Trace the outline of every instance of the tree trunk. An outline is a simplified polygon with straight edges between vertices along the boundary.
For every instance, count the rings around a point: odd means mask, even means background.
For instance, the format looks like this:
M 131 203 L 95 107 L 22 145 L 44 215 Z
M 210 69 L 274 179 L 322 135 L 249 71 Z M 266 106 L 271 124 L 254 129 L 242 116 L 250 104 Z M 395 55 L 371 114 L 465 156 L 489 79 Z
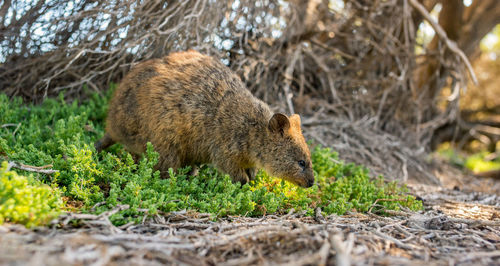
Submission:
M 442 8 L 439 14 L 439 23 L 447 35 L 450 40 L 455 41 L 468 57 L 472 59 L 479 55 L 479 44 L 482 38 L 489 32 L 500 22 L 500 7 L 497 0 L 475 0 L 469 7 L 465 7 L 462 0 L 440 0 Z M 436 35 L 429 44 L 427 48 L 427 55 L 416 72 L 415 78 L 416 90 L 414 93 L 415 100 L 419 102 L 422 108 L 428 108 L 430 113 L 439 112 L 436 102 L 433 102 L 441 91 L 444 86 L 439 82 L 446 82 L 441 79 L 443 68 L 437 57 L 440 53 L 439 37 Z M 455 139 L 465 138 L 471 128 L 460 126 L 474 124 L 475 123 L 468 123 L 467 118 L 463 117 L 462 123 L 448 123 L 437 130 L 432 141 L 434 147 L 438 143 Z M 429 0 L 424 0 L 420 1 L 430 12 L 437 1 Z M 422 18 L 415 16 L 414 21 L 418 22 Z

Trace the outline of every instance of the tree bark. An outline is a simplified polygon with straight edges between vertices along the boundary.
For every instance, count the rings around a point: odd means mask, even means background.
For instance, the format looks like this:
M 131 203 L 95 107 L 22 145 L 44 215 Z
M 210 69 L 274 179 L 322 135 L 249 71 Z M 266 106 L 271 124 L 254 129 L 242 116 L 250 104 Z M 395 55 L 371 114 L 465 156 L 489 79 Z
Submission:
M 476 0 L 468 7 L 464 11 L 462 16 L 463 24 L 461 28 L 460 37 L 458 40 L 458 44 L 468 57 L 472 60 L 480 54 L 478 49 L 481 39 L 492 30 L 494 26 L 500 23 L 500 6 L 497 0 Z
M 437 52 L 439 41 L 439 36 L 435 35 L 427 48 L 428 50 L 428 54 L 424 63 L 418 72 L 417 77 L 417 93 L 421 98 L 423 102 L 431 104 L 436 95 L 441 87 L 437 83 L 439 76 L 435 76 L 441 66 L 435 55 Z M 447 35 L 450 40 L 457 42 L 460 35 L 462 22 L 461 18 L 464 8 L 462 0 L 442 0 L 442 8 L 439 14 L 439 23 Z M 429 82 L 430 79 L 433 82 Z

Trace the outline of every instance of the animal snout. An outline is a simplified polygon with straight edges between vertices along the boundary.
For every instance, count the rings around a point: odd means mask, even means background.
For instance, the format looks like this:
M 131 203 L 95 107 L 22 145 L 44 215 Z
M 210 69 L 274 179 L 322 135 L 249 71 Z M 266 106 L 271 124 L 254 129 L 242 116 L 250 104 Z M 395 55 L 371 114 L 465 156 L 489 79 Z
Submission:
M 306 182 L 305 187 L 307 188 L 312 187 L 315 183 L 315 182 L 314 178 L 310 179 L 307 179 Z

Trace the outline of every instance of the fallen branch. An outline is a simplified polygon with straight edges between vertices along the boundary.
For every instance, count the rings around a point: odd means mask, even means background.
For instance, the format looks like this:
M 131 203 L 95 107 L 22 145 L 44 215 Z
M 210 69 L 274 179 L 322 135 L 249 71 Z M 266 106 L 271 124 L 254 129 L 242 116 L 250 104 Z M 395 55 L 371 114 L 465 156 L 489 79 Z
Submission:
M 389 241 L 394 243 L 394 244 L 400 248 L 408 250 L 413 250 L 418 248 L 417 246 L 411 245 L 406 244 L 397 239 L 379 231 L 375 230 L 374 229 L 373 233 L 378 236 Z
M 493 170 L 484 172 L 480 172 L 475 174 L 477 176 L 484 177 L 488 177 L 493 178 L 500 179 L 500 169 L 496 170 Z
M 13 127 L 18 126 L 18 124 L 8 123 L 6 124 L 2 124 L 4 125 L 0 126 L 0 128 Z
M 368 212 L 368 213 L 372 213 L 372 209 L 376 206 L 377 206 L 377 203 L 382 201 L 389 202 L 399 202 L 397 201 L 403 202 L 407 202 L 407 199 L 402 198 L 396 199 L 388 199 L 378 198 L 380 199 L 376 199 L 369 209 Z
M 454 223 L 461 223 L 466 224 L 470 227 L 480 227 L 485 226 L 500 227 L 500 221 L 496 220 L 486 221 L 488 220 L 477 220 L 473 219 L 459 218 L 449 217 L 448 220 Z
M 348 250 L 344 245 L 341 236 L 338 234 L 330 238 L 331 245 L 332 245 L 337 254 L 336 255 L 336 261 L 337 265 L 342 266 L 347 266 L 351 265 L 351 261 Z
M 325 223 L 325 219 L 322 214 L 321 212 L 322 212 L 321 208 L 319 207 L 318 206 L 315 210 L 315 218 L 313 219 L 319 223 Z
M 8 165 L 7 169 L 10 170 L 11 168 L 15 168 L 26 171 L 33 172 L 41 173 L 45 174 L 49 174 L 49 175 L 60 171 L 57 170 L 49 169 L 45 169 L 53 166 L 52 164 L 39 167 L 35 166 L 26 165 L 21 163 L 11 162 L 9 162 Z

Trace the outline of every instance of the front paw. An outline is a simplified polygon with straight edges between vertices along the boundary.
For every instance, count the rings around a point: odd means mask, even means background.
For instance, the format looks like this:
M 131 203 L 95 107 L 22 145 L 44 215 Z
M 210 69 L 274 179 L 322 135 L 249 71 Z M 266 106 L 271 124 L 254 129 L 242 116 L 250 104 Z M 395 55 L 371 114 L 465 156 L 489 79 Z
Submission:
M 193 165 L 192 167 L 191 165 L 191 170 L 186 174 L 189 176 L 197 176 L 199 173 L 199 167 L 195 165 Z
M 245 169 L 245 171 L 249 179 L 250 180 L 254 180 L 257 172 L 257 169 L 255 168 L 247 168 L 249 169 Z

